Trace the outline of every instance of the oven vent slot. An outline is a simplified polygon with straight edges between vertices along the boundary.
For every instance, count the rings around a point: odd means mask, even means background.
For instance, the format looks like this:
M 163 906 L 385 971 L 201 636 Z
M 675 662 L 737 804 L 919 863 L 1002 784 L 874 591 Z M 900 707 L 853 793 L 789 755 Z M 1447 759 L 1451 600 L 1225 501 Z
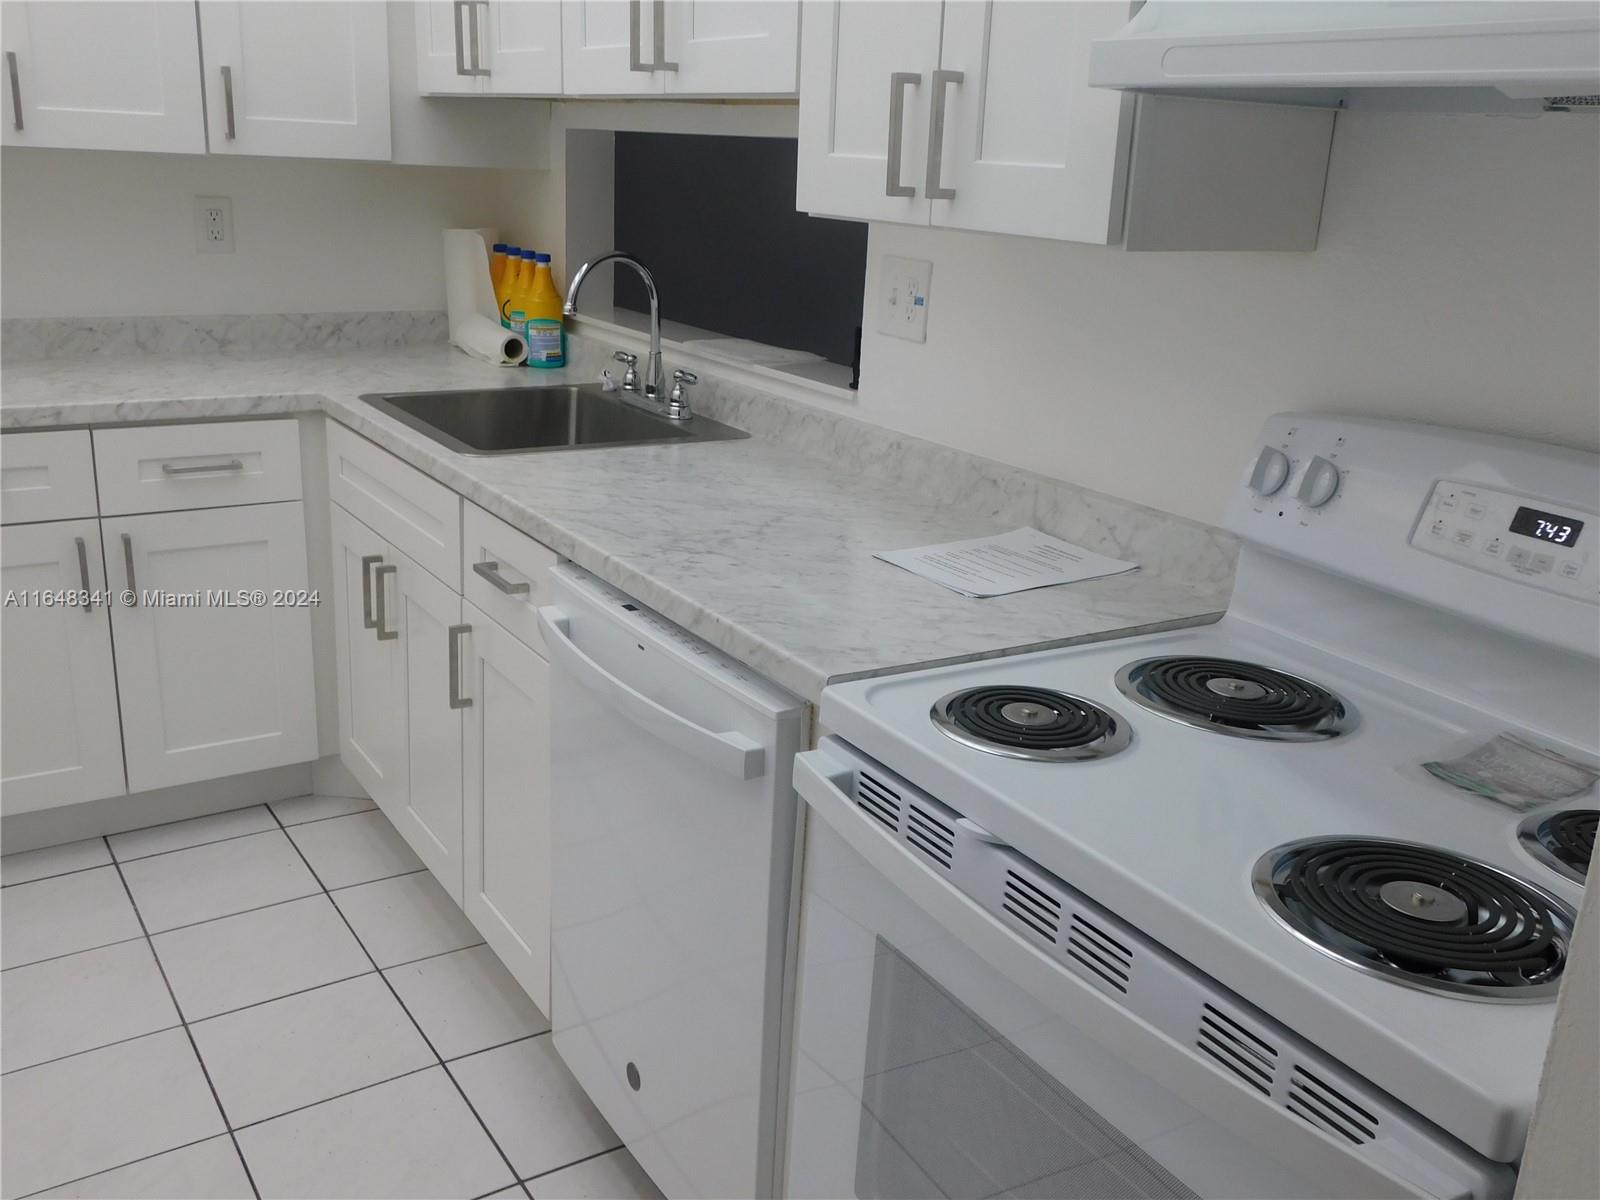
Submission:
M 1235 1020 L 1209 1004 L 1204 1004 L 1197 1037 L 1197 1046 L 1231 1072 L 1263 1094 L 1271 1094 L 1278 1056 L 1277 1049 Z
M 1098 926 L 1088 921 L 1080 914 L 1074 913 L 1068 932 L 1066 954 L 1075 962 L 1120 992 L 1126 993 L 1133 963 L 1133 952 Z
M 937 865 L 946 870 L 950 869 L 954 848 L 954 829 L 933 812 L 923 805 L 912 803 L 907 811 L 906 839 L 909 843 Z
M 865 771 L 857 771 L 856 797 L 858 806 L 890 830 L 898 832 L 901 803 L 899 794 Z
M 1377 1135 L 1378 1118 L 1357 1104 L 1348 1095 L 1297 1065 L 1292 1073 L 1286 1106 L 1289 1111 L 1316 1126 L 1358 1145 L 1373 1141 Z
M 1037 884 L 1007 868 L 1002 908 L 1024 926 L 1052 944 L 1056 943 L 1061 919 L 1061 901 Z

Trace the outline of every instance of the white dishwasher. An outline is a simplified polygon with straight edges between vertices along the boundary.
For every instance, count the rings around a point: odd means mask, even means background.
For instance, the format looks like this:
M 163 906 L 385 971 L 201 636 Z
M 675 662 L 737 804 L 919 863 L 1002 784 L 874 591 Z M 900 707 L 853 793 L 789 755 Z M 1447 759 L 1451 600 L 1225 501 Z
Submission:
M 772 1194 L 778 1097 L 779 1025 L 795 831 L 791 765 L 805 731 L 807 705 L 576 566 L 554 568 L 553 604 L 538 611 L 552 672 L 552 1025 L 556 1050 L 650 1176 L 670 1197 L 762 1197 Z

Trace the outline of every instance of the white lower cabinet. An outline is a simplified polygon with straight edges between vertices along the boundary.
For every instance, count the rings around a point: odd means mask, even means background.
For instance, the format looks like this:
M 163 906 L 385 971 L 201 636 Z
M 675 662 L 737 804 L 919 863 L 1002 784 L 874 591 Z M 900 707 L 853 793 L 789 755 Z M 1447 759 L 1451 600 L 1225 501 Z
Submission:
M 125 785 L 109 616 L 104 605 L 47 606 L 34 602 L 38 593 L 105 589 L 99 521 L 85 519 L 9 527 L 0 532 L 0 588 L 6 595 L 3 636 L 0 640 L 0 709 L 0 757 L 4 774 L 0 786 L 5 815 L 88 801 L 122 793 Z
M 549 668 L 546 660 L 468 603 L 463 615 L 471 630 L 466 662 L 468 707 L 465 712 L 464 799 L 464 911 L 531 998 L 548 1014 L 550 1002 L 550 751 Z
M 397 827 L 407 794 L 406 696 L 404 655 L 398 637 L 381 636 L 376 603 L 382 603 L 387 576 L 398 572 L 390 544 L 339 506 L 331 505 L 340 759 Z M 377 575 L 380 567 L 395 568 Z M 375 598 L 374 582 L 380 586 Z
M 303 504 L 290 502 L 107 518 L 102 521 L 112 588 L 135 592 L 134 604 L 114 603 L 112 610 L 129 789 L 135 792 L 313 760 L 317 747 Z
M 461 650 L 467 630 L 460 624 L 462 598 L 403 554 L 393 553 L 398 570 L 384 600 L 386 617 L 392 606 L 394 630 L 399 634 L 405 670 L 407 795 L 397 814 L 390 813 L 401 833 L 453 899 L 462 904 L 463 775 L 462 678 Z

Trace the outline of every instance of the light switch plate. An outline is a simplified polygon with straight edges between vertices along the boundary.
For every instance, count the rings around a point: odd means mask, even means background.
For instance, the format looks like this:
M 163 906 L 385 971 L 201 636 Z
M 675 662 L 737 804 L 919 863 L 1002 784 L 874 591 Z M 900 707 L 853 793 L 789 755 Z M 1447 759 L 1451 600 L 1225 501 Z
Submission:
M 926 342 L 927 314 L 932 265 L 929 261 L 890 256 L 884 256 L 880 278 L 880 297 L 878 327 L 880 333 L 919 343 Z

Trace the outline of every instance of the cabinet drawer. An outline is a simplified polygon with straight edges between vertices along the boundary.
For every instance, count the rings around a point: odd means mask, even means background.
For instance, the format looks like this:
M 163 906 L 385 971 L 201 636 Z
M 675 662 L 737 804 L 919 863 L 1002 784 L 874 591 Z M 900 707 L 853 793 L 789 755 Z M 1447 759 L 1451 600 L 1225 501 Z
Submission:
M 456 493 L 340 424 L 330 421 L 327 429 L 330 498 L 456 591 L 461 591 L 461 551 L 460 498 Z
M 298 422 L 293 419 L 97 429 L 93 432 L 102 516 L 183 510 L 301 499 Z
M 463 596 L 524 642 L 542 654 L 546 652 L 535 609 L 549 602 L 549 571 L 560 559 L 550 549 L 469 501 L 463 505 Z
M 97 514 L 93 458 L 88 430 L 71 430 L 33 433 L 8 433 L 0 437 L 0 518 L 7 524 L 91 517 Z

